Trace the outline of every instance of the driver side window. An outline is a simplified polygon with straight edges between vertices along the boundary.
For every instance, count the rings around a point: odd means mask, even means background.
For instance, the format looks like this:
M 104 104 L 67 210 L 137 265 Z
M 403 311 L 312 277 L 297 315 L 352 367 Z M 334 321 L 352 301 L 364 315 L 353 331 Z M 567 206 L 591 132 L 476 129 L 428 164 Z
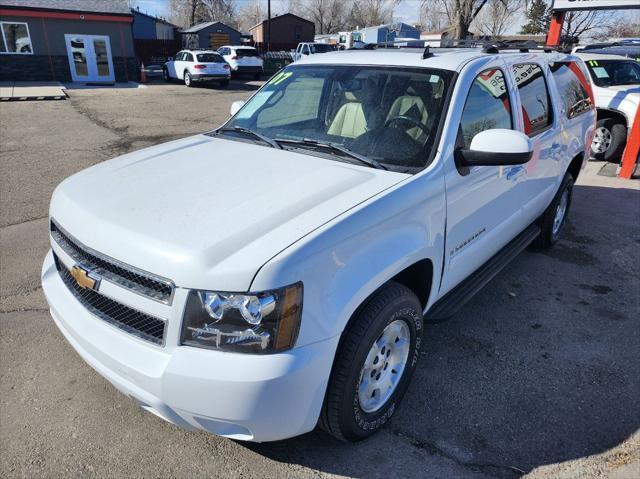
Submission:
M 472 139 L 475 135 L 485 130 L 497 128 L 512 129 L 512 115 L 509 95 L 502 70 L 498 69 L 490 69 L 484 71 L 477 76 L 472 85 L 468 94 L 463 111 L 460 126 L 462 141 L 461 147 L 468 149 Z

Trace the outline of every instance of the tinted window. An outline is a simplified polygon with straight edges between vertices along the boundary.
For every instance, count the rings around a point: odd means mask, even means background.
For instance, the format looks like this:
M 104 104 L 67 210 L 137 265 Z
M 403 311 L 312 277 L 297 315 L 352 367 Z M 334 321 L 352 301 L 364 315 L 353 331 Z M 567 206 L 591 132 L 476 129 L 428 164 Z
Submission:
M 33 53 L 30 37 L 26 23 L 18 23 L 0 22 L 1 29 L 0 42 L 1 46 L 0 51 L 5 52 L 27 54 Z
M 236 53 L 238 57 L 255 57 L 259 56 L 257 50 L 251 49 L 236 49 Z
M 220 55 L 212 53 L 203 53 L 201 54 L 197 54 L 196 57 L 198 62 L 209 63 L 224 63 L 224 60 Z
M 184 55 L 183 61 L 193 62 L 193 55 L 190 53 L 186 52 Z
M 513 66 L 513 71 L 519 92 L 522 105 L 522 111 L 525 133 L 530 136 L 534 136 L 548 128 L 552 122 L 552 112 L 549 95 L 543 72 L 540 66 L 536 64 L 521 64 Z
M 640 65 L 634 61 L 628 60 L 591 60 L 586 62 L 593 81 L 597 86 L 603 87 L 619 85 L 636 85 L 640 84 Z
M 311 44 L 310 47 L 312 52 L 317 54 L 318 53 L 323 53 L 330 52 L 334 50 L 333 46 L 328 44 Z
M 592 109 L 592 103 L 587 90 L 587 80 L 585 74 L 575 62 L 557 62 L 550 67 L 564 105 L 567 117 L 572 118 Z
M 480 132 L 490 129 L 501 128 L 512 129 L 512 117 L 510 103 L 503 72 L 499 69 L 491 69 L 483 72 L 477 76 L 472 85 L 466 100 L 460 125 L 464 142 L 464 148 L 469 148 L 472 138 Z
M 301 141 L 307 139 L 342 147 L 377 160 L 398 171 L 411 171 L 424 167 L 437 143 L 436 133 L 444 114 L 444 105 L 453 72 L 432 69 L 357 65 L 301 65 L 293 64 L 270 79 L 225 126 L 248 128 L 270 138 Z

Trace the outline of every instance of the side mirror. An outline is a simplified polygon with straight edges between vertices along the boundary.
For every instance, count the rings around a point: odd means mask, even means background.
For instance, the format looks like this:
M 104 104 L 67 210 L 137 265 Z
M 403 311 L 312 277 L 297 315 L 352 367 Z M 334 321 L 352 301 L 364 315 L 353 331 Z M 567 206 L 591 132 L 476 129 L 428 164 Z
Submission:
M 230 115 L 233 116 L 244 106 L 245 102 L 243 101 L 235 101 L 231 104 L 230 111 Z
M 473 138 L 469 149 L 460 149 L 456 151 L 456 162 L 462 166 L 497 166 L 518 165 L 526 163 L 531 159 L 533 152 L 533 146 L 529 137 L 519 131 L 504 129 L 489 129 L 476 134 Z

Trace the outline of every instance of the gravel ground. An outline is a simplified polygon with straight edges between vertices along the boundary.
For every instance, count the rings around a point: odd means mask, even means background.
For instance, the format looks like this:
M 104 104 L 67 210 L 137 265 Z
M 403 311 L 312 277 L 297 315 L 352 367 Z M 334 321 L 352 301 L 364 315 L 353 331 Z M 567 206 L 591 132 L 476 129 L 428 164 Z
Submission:
M 598 164 L 590 164 L 576 184 L 570 222 L 560 243 L 548 253 L 524 252 L 450 321 L 426 328 L 424 355 L 402 407 L 383 432 L 357 445 L 339 444 L 319 431 L 279 443 L 243 444 L 203 433 L 183 431 L 141 410 L 83 362 L 63 338 L 50 319 L 39 283 L 40 264 L 47 250 L 47 207 L 53 187 L 69 174 L 116 155 L 212 128 L 225 120 L 231 101 L 247 98 L 260 83 L 234 82 L 225 90 L 158 84 L 142 89 L 72 90 L 67 101 L 1 103 L 0 110 L 0 477 L 332 477 L 527 478 L 640 478 L 640 360 L 640 183 L 596 176 Z

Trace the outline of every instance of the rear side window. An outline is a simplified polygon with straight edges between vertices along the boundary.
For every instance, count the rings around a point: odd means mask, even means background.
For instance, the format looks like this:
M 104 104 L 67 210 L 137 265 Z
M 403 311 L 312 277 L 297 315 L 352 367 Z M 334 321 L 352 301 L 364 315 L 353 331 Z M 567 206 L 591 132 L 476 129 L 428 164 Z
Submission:
M 588 111 L 593 108 L 592 102 L 588 92 L 588 85 L 586 75 L 575 62 L 555 62 L 551 67 L 552 74 L 557 86 L 564 105 L 567 117 L 572 118 Z
M 191 53 L 186 52 L 183 56 L 183 61 L 192 62 L 193 62 L 193 56 Z
M 478 74 L 471 87 L 465 103 L 460 126 L 464 143 L 463 148 L 469 148 L 472 138 L 477 134 L 485 130 L 499 128 L 512 129 L 512 120 L 511 107 L 504 77 L 504 73 L 499 69 L 490 69 Z
M 520 64 L 513 67 L 513 71 L 517 87 L 520 95 L 525 133 L 530 136 L 534 136 L 549 128 L 553 120 L 553 115 L 549 93 L 542 68 L 536 64 Z

